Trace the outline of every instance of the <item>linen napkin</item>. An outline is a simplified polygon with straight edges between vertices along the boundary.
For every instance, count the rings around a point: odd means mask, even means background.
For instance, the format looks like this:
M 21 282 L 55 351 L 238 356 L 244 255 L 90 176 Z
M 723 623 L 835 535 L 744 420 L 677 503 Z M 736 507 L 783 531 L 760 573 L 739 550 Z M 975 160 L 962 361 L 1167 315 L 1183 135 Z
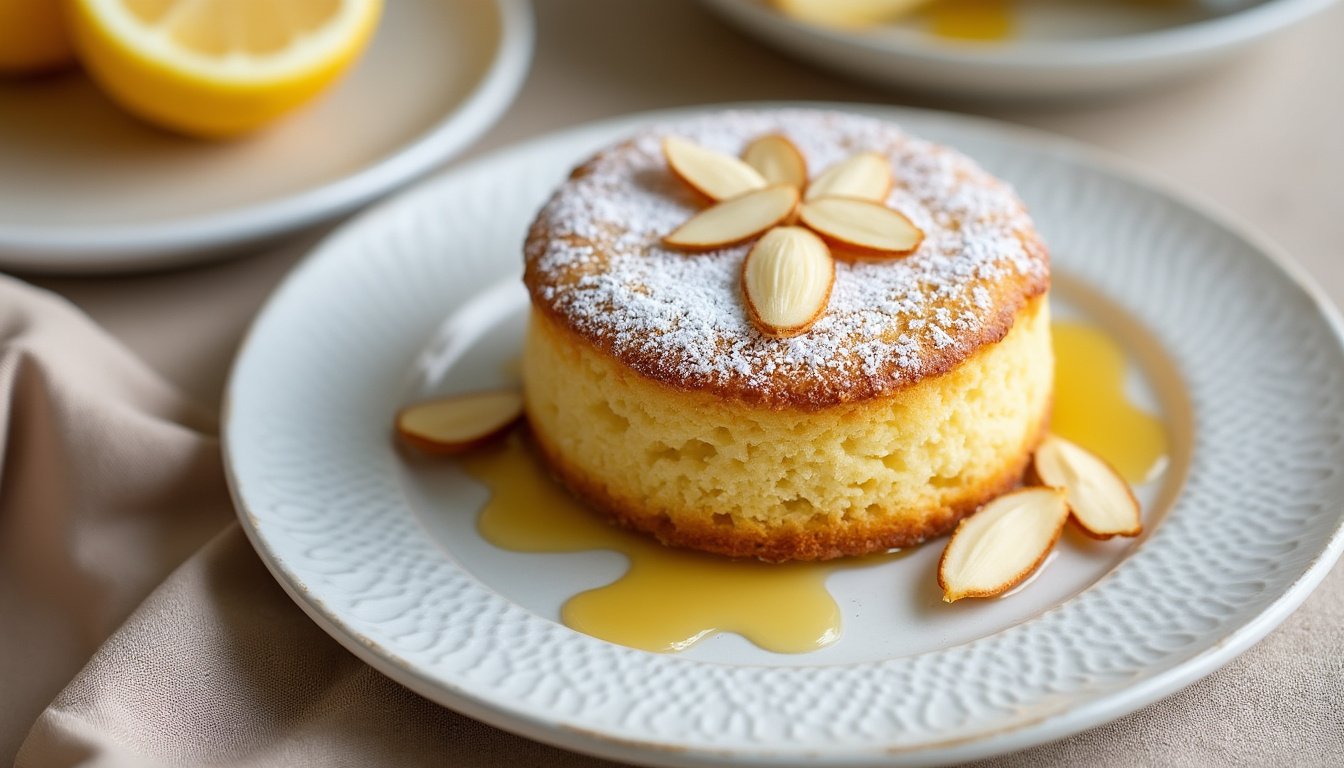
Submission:
M 19 768 L 79 766 L 599 766 L 611 764 L 544 746 L 472 721 L 417 696 L 362 664 L 316 627 L 275 584 L 235 524 L 220 462 L 215 419 L 186 400 L 62 299 L 0 276 L 0 764 L 16 756 Z M 1220 672 L 1126 718 L 1062 741 L 981 764 L 987 766 L 1344 765 L 1344 572 L 1337 568 L 1307 604 L 1274 634 Z

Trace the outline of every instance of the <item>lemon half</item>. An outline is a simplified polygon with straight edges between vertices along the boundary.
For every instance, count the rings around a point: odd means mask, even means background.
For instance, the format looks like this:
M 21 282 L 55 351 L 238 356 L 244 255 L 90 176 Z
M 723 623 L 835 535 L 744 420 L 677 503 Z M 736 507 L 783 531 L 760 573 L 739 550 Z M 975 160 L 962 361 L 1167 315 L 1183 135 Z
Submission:
M 126 109 L 156 124 L 197 136 L 228 137 L 255 130 L 309 100 L 325 88 L 355 60 L 369 40 L 380 15 L 382 0 L 68 0 L 70 21 L 81 60 L 106 92 Z

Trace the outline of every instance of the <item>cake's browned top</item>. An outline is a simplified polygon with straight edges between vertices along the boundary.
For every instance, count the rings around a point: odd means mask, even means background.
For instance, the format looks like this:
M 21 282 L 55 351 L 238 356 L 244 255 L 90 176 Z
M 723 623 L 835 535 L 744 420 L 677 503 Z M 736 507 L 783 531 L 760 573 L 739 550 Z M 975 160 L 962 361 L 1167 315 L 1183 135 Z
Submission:
M 818 407 L 870 398 L 947 370 L 1007 333 L 1020 306 L 1049 287 L 1048 255 L 1016 193 L 960 153 L 907 135 L 891 123 L 864 116 L 809 110 L 723 112 L 654 128 L 600 153 L 572 173 L 538 214 L 526 241 L 526 280 L 534 305 L 641 374 L 679 388 L 707 390 L 747 402 L 776 407 Z M 811 176 L 856 151 L 877 151 L 890 155 L 896 184 L 887 201 L 927 233 L 917 253 L 903 259 L 839 264 L 827 313 L 803 336 L 775 340 L 759 333 L 748 320 L 739 286 L 739 270 L 750 244 L 692 255 L 663 247 L 660 239 L 704 206 L 667 168 L 660 149 L 661 138 L 673 133 L 736 156 L 751 139 L 771 133 L 784 133 L 804 152 Z

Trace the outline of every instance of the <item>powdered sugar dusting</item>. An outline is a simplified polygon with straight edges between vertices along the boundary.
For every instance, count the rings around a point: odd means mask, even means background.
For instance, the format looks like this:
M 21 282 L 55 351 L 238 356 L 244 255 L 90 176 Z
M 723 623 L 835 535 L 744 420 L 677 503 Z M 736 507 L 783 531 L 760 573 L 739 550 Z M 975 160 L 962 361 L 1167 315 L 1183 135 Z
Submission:
M 895 126 L 873 118 L 809 110 L 723 112 L 652 129 L 594 159 L 559 189 L 540 213 L 527 245 L 528 281 L 534 297 L 573 328 L 640 372 L 684 386 L 730 392 L 752 401 L 783 402 L 801 397 L 811 403 L 844 402 L 907 384 L 970 353 L 1028 296 L 1043 291 L 1048 279 L 1047 260 L 1028 215 L 1013 191 L 958 153 L 906 135 Z M 762 336 L 748 320 L 739 286 L 741 264 L 749 245 L 692 255 L 662 247 L 660 240 L 703 206 L 667 169 L 660 147 L 661 138 L 672 133 L 736 156 L 752 138 L 781 132 L 801 148 L 812 176 L 854 152 L 875 150 L 891 156 L 896 184 L 887 202 L 927 233 L 917 253 L 894 261 L 839 263 L 828 310 L 807 333 L 786 340 Z

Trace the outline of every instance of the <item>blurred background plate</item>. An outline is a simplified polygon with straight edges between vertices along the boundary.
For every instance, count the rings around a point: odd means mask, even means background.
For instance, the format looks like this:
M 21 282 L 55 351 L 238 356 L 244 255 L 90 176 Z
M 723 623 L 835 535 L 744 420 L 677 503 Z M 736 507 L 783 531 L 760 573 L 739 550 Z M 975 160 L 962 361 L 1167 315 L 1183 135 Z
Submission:
M 861 30 L 834 29 L 797 22 L 774 10 L 768 0 L 702 0 L 709 7 L 741 29 L 785 51 L 843 73 L 883 85 L 913 87 L 956 95 L 1007 99 L 1094 95 L 1138 87 L 1195 71 L 1218 62 L 1277 31 L 1329 7 L 1334 0 L 1020 0 L 1011 5 L 1011 34 L 996 41 L 950 39 L 929 33 L 929 18 L 916 14 L 901 21 Z M 962 2 L 959 6 L 992 6 L 993 2 Z
M 175 136 L 146 125 L 118 110 L 81 72 L 0 82 L 0 268 L 43 272 L 90 273 L 154 268 L 200 261 L 344 213 L 439 166 L 484 133 L 508 107 L 525 78 L 533 49 L 533 20 L 527 0 L 399 0 L 385 3 L 384 17 L 368 51 L 345 78 L 310 107 L 255 136 L 231 142 L 214 143 Z

